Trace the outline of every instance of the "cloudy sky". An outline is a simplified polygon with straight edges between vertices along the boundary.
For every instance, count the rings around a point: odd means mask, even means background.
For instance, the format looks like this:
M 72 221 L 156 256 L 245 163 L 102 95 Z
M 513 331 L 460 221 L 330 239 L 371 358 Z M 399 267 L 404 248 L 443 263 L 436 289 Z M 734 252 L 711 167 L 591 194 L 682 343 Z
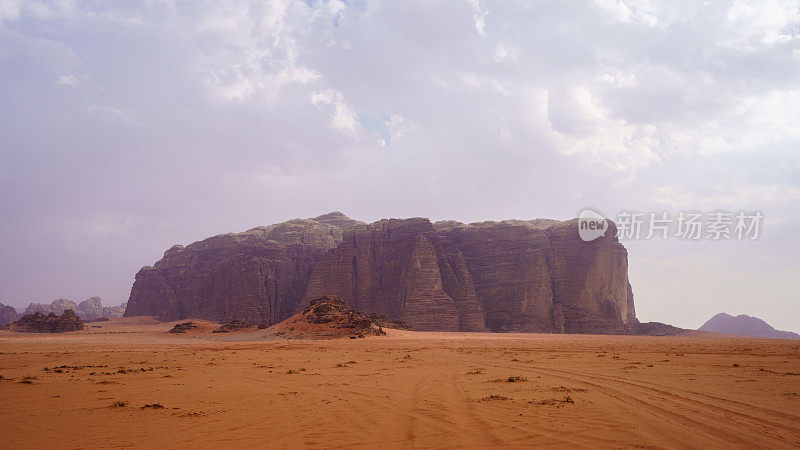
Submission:
M 800 2 L 796 1 L 487 1 L 233 1 L 51 2 L 0 0 L 0 302 L 20 307 L 61 297 L 79 300 L 99 294 L 107 305 L 126 301 L 136 270 L 157 260 L 172 243 L 187 244 L 208 236 L 338 210 L 359 220 L 421 216 L 465 221 L 575 217 L 583 207 L 593 207 L 612 218 L 620 211 L 760 211 L 764 216 L 758 240 L 630 240 L 630 272 L 639 318 L 695 328 L 716 312 L 757 315 L 779 328 L 800 331 L 800 230 Z

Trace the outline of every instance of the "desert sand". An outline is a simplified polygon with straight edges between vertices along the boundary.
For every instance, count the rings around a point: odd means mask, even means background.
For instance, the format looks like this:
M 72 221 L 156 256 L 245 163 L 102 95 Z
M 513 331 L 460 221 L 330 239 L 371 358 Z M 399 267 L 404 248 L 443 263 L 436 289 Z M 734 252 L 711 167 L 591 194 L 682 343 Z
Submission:
M 753 447 L 786 448 L 800 446 L 800 342 L 705 335 L 676 337 L 411 332 L 390 330 L 387 336 L 330 340 L 284 340 L 267 330 L 212 335 L 213 324 L 202 324 L 195 332 L 179 335 L 166 333 L 174 325 L 136 317 L 89 324 L 83 331 L 60 334 L 37 334 L 0 331 L 0 411 L 3 448 L 212 447 L 438 448 L 559 447 Z

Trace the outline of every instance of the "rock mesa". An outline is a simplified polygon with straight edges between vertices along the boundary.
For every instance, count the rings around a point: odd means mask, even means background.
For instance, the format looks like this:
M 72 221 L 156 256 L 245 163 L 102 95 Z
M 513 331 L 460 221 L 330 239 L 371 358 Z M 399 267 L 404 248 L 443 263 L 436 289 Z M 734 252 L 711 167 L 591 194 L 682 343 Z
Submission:
M 637 323 L 627 267 L 627 250 L 616 240 L 613 223 L 604 236 L 587 243 L 578 237 L 577 220 L 561 221 L 548 220 L 488 222 L 467 224 L 451 221 L 432 223 L 425 218 L 385 219 L 369 224 L 353 220 L 337 212 L 310 219 L 297 219 L 236 234 L 219 235 L 187 246 L 173 245 L 154 266 L 143 267 L 136 276 L 125 316 L 148 315 L 169 321 L 193 317 L 222 323 L 238 319 L 252 324 L 277 323 L 301 311 L 311 300 L 328 295 L 340 298 L 347 306 L 365 313 L 377 313 L 406 323 L 419 330 L 464 331 L 516 331 L 586 333 L 635 333 Z

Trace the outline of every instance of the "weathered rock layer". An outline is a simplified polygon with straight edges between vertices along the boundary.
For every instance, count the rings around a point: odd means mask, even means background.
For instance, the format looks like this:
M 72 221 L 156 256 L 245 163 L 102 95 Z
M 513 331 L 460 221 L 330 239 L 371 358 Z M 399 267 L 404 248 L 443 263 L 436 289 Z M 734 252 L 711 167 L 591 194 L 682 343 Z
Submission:
M 627 251 L 615 238 L 615 227 L 609 227 L 605 236 L 587 243 L 579 239 L 576 220 L 561 222 L 549 220 L 490 222 L 465 225 L 457 222 L 431 222 L 423 218 L 383 220 L 370 224 L 354 221 L 338 212 L 311 219 L 295 220 L 242 233 L 217 236 L 183 247 L 174 245 L 154 267 L 144 267 L 137 273 L 125 315 L 151 315 L 167 321 L 193 317 L 222 322 L 238 319 L 254 324 L 276 323 L 300 311 L 312 299 L 328 295 L 339 297 L 350 307 L 368 313 L 378 313 L 407 323 L 419 330 L 468 331 L 525 331 L 587 333 L 628 333 L 634 331 L 636 322 L 632 293 L 627 274 Z

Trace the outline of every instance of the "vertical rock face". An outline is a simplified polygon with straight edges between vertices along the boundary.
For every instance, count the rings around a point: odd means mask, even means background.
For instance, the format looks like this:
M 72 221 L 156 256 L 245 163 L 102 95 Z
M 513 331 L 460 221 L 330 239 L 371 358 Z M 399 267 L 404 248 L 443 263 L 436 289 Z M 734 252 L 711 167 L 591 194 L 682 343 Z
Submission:
M 216 236 L 185 247 L 176 245 L 165 252 L 164 258 L 151 267 L 143 267 L 137 274 L 124 316 L 149 315 L 165 320 L 175 320 L 190 317 L 226 322 L 237 319 L 253 323 L 274 323 L 290 316 L 299 310 L 311 270 L 322 253 L 335 247 L 342 239 L 342 225 L 358 223 L 341 214 L 332 213 L 314 219 L 294 220 L 279 224 L 251 229 L 243 233 Z
M 214 237 L 187 247 L 173 246 L 154 267 L 144 267 L 137 275 L 125 315 L 154 315 L 166 321 L 194 317 L 223 322 L 238 319 L 253 323 L 276 322 L 291 316 L 313 299 L 327 295 L 339 297 L 354 309 L 382 314 L 408 323 L 420 330 L 469 331 L 510 331 L 630 333 L 636 322 L 632 293 L 627 276 L 627 252 L 616 239 L 613 225 L 604 236 L 588 243 L 579 239 L 576 220 L 563 222 L 547 220 L 490 222 L 465 225 L 457 222 L 432 223 L 424 218 L 382 220 L 369 225 L 352 220 L 337 212 L 311 219 L 295 220 L 242 233 Z
M 485 311 L 485 326 L 492 331 L 554 331 L 552 281 L 548 266 L 550 247 L 546 232 L 531 224 L 491 223 L 468 225 L 447 223 L 439 225 L 439 234 L 460 250 L 463 262 L 471 275 L 475 294 Z
M 627 324 L 635 320 L 635 313 L 633 309 L 633 295 L 628 281 L 627 258 L 627 251 L 616 239 L 616 227 L 612 225 L 607 231 L 606 236 L 590 242 L 581 241 L 577 233 L 577 220 L 560 223 L 547 229 L 553 255 L 548 262 L 553 282 L 553 296 L 562 306 L 565 332 L 586 333 L 595 332 L 618 333 L 625 332 Z
M 432 329 L 449 331 L 462 330 L 472 331 L 484 329 L 482 310 L 475 296 L 470 277 L 464 266 L 457 249 L 439 239 L 432 224 L 426 219 L 391 219 L 347 229 L 341 244 L 323 256 L 312 272 L 306 294 L 306 302 L 326 294 L 339 297 L 354 309 L 382 314 L 407 323 L 419 329 Z

